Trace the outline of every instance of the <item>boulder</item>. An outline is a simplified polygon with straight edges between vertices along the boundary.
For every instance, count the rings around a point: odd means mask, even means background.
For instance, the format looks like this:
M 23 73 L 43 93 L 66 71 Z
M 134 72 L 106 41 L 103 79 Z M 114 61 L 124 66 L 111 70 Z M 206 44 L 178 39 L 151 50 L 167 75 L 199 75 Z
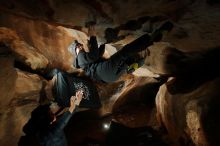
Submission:
M 206 81 L 205 83 L 197 85 L 192 89 L 187 85 L 192 84 L 196 85 L 190 80 L 186 79 L 182 80 L 178 78 L 170 78 L 168 82 L 160 87 L 160 89 L 157 94 L 156 100 L 157 116 L 159 123 L 160 121 L 161 126 L 165 126 L 171 139 L 174 141 L 175 145 L 185 145 L 191 141 L 196 145 L 201 146 L 214 146 L 219 145 L 220 142 L 218 138 L 219 134 L 220 127 L 218 124 L 220 120 L 216 113 L 220 112 L 219 107 L 220 100 L 219 99 L 219 89 L 220 77 L 214 79 Z
M 12 30 L 7 28 L 1 27 L 0 30 L 0 42 L 4 44 L 7 49 L 15 54 L 16 58 L 16 60 L 22 62 L 33 70 L 46 68 L 48 64 L 48 59 L 40 53 L 33 47 L 29 45 L 24 41 L 21 40 L 15 31 Z
M 4 85 L 0 87 L 1 96 L 0 101 L 0 128 L 1 126 L 0 137 L 1 145 L 17 145 L 21 135 L 23 135 L 22 129 L 24 125 L 30 117 L 31 112 L 38 104 L 40 95 L 40 91 L 43 85 L 44 80 L 37 75 L 19 71 L 13 67 L 14 58 L 6 58 L 0 57 L 0 68 L 1 66 L 0 75 L 0 82 Z

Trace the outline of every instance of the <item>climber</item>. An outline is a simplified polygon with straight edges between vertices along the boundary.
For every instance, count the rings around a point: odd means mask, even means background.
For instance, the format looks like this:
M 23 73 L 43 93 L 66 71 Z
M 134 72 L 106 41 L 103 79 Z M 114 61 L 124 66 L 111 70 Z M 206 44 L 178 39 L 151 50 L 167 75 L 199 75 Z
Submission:
M 24 127 L 23 130 L 26 135 L 21 138 L 19 142 L 19 145 L 27 145 L 29 139 L 32 137 L 34 138 L 36 143 L 38 143 L 42 146 L 67 146 L 67 141 L 63 130 L 74 113 L 76 112 L 84 94 L 82 90 L 80 90 L 76 92 L 75 96 L 72 96 L 69 101 L 70 105 L 69 106 L 65 112 L 60 114 L 60 107 L 56 104 L 55 103 L 42 105 L 38 106 L 33 112 L 32 110 L 31 118 L 28 122 Z
M 167 21 L 158 29 L 152 33 L 152 35 L 145 34 L 132 42 L 124 46 L 123 48 L 106 60 L 100 59 L 104 52 L 105 46 L 106 45 L 102 45 L 98 48 L 96 37 L 95 29 L 94 25 L 90 26 L 89 25 L 88 31 L 89 37 L 90 35 L 90 39 L 88 42 L 88 46 L 91 50 L 89 52 L 85 52 L 83 45 L 76 41 L 70 45 L 71 46 L 67 49 L 73 54 L 75 54 L 76 58 L 74 62 L 74 67 L 83 69 L 86 75 L 97 81 L 108 83 L 109 82 L 113 82 L 119 79 L 123 74 L 127 73 L 131 73 L 144 64 L 144 58 L 138 57 L 137 56 L 138 52 L 140 52 L 144 50 L 155 42 L 160 41 L 162 38 L 163 34 L 169 32 L 173 28 L 173 24 L 171 22 Z

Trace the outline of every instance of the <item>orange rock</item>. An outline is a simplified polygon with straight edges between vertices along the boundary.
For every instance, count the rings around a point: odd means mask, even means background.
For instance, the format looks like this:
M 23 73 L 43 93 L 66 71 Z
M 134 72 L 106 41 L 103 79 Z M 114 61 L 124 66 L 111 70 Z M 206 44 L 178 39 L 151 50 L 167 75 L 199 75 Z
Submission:
M 203 84 L 195 86 L 195 89 L 190 89 L 190 86 L 195 83 L 191 80 L 186 80 L 182 82 L 179 82 L 179 79 L 170 79 L 165 85 L 161 86 L 156 98 L 157 113 L 157 117 L 160 123 L 165 126 L 171 139 L 174 141 L 176 145 L 179 145 L 181 141 L 186 143 L 190 138 L 193 143 L 199 146 L 210 146 L 219 145 L 220 143 L 219 139 L 218 139 L 220 127 L 218 126 L 219 121 L 215 114 L 219 112 L 219 106 L 220 100 L 218 95 L 220 90 L 219 88 L 220 80 L 219 78 L 207 81 Z M 183 82 L 189 85 L 188 86 L 184 86 Z

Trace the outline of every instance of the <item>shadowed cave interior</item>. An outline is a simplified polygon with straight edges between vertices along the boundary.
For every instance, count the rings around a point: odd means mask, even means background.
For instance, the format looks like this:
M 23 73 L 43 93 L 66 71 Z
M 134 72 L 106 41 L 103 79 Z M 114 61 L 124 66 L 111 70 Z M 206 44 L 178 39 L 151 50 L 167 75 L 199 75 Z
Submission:
M 0 112 L 0 145 L 5 146 L 40 146 L 38 140 L 32 135 L 34 128 L 27 130 L 27 124 L 33 116 L 38 106 L 51 102 L 46 93 L 49 82 L 47 73 L 55 68 L 87 81 L 95 87 L 101 106 L 97 108 L 80 108 L 72 117 L 64 129 L 65 135 L 69 146 L 194 146 L 220 146 L 219 134 L 220 128 L 219 110 L 220 102 L 219 94 L 220 88 L 220 70 L 219 66 L 220 58 L 220 4 L 218 0 L 122 0 L 115 1 L 106 0 L 12 0 L 0 0 Z M 73 65 L 76 56 L 68 50 L 69 45 L 76 40 L 85 47 L 87 53 L 90 49 L 87 45 L 89 38 L 88 27 L 95 24 L 98 46 L 105 44 L 105 50 L 102 57 L 108 59 L 126 45 L 145 34 L 153 34 L 163 23 L 169 21 L 174 26 L 170 32 L 164 35 L 159 42 L 155 42 L 136 55 L 144 57 L 144 65 L 130 74 L 126 74 L 113 83 L 105 83 L 96 81 L 85 75 L 83 71 Z

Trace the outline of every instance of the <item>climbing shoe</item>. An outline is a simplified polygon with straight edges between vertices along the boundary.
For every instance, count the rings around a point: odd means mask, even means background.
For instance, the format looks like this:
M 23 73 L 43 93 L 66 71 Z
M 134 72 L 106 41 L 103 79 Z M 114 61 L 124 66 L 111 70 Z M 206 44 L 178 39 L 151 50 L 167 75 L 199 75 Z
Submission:
M 157 42 L 161 40 L 164 34 L 165 34 L 171 31 L 174 26 L 170 21 L 166 21 L 166 22 L 162 24 L 159 28 L 154 31 L 151 36 L 151 42 Z
M 127 73 L 132 73 L 140 67 L 144 65 L 144 59 L 140 59 L 140 60 L 136 62 L 131 64 L 131 65 L 128 66 Z

